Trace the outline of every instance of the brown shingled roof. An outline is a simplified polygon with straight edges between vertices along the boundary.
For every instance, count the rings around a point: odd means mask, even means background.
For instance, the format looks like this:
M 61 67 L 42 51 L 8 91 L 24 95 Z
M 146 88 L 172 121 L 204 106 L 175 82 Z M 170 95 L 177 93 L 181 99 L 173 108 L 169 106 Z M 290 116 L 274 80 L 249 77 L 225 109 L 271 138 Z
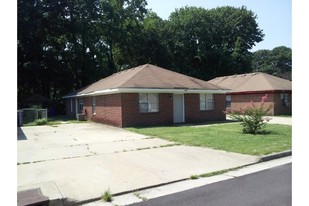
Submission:
M 227 88 L 231 90 L 231 92 L 248 92 L 265 91 L 269 91 L 286 90 L 291 91 L 292 89 L 292 82 L 288 80 L 280 78 L 275 76 L 260 72 L 255 72 L 257 73 L 252 73 L 235 75 L 219 77 L 213 79 L 209 81 L 208 82 L 219 86 Z
M 149 64 L 145 64 L 137 67 L 116 73 L 110 76 L 100 80 L 86 87 L 80 91 L 70 94 L 86 94 L 91 93 L 96 91 L 100 91 L 110 89 L 128 88 L 153 89 L 176 89 L 178 88 L 185 89 L 214 90 L 225 90 L 225 88 L 218 86 L 212 84 L 208 82 L 172 71 L 153 65 Z

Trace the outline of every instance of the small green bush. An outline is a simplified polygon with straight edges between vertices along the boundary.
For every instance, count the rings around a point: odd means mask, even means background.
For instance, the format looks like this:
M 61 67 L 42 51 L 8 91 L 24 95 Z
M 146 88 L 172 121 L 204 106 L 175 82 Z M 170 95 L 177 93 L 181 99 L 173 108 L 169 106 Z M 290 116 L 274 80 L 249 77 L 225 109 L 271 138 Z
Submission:
M 194 180 L 199 178 L 199 176 L 197 175 L 192 175 L 191 174 L 190 179 Z
M 35 121 L 35 125 L 46 125 L 48 121 L 46 120 L 48 119 L 43 118 L 42 119 L 38 119 Z
M 102 195 L 102 199 L 106 202 L 111 202 L 112 200 L 112 195 L 110 189 L 106 190 Z
M 241 124 L 243 127 L 243 133 L 255 134 L 262 133 L 266 133 L 262 131 L 264 130 L 263 129 L 266 125 L 266 123 L 271 119 L 267 117 L 265 117 L 268 113 L 270 109 L 270 107 L 266 107 L 265 104 L 266 99 L 267 100 L 268 96 L 266 95 L 264 96 L 263 96 L 261 101 L 259 105 L 255 105 L 251 100 L 251 105 L 244 109 L 240 109 L 239 111 L 232 111 L 226 112 L 233 120 L 237 120 L 241 122 Z

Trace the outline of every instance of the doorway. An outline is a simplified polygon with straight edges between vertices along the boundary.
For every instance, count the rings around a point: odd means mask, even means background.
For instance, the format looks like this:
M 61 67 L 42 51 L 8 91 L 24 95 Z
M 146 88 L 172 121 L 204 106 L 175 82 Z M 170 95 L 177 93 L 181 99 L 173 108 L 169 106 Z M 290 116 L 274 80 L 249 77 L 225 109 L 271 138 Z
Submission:
M 185 122 L 184 113 L 184 94 L 173 94 L 173 122 L 176 123 L 183 123 Z

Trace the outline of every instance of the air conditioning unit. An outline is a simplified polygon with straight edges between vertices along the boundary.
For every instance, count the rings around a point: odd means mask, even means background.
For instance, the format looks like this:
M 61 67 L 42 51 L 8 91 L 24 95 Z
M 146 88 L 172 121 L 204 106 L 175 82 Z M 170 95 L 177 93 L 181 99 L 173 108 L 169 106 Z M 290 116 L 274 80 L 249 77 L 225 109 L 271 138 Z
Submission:
M 77 114 L 77 120 L 80 121 L 85 121 L 86 120 L 85 115 L 86 114 Z

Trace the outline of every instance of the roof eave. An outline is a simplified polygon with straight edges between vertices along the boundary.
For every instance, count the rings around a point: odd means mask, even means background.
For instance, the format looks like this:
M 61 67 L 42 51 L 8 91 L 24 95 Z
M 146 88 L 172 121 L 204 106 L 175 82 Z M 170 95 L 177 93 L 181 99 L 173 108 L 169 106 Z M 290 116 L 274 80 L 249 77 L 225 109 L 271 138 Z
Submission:
M 193 94 L 202 93 L 223 94 L 225 94 L 231 91 L 230 90 L 220 89 L 199 89 L 179 88 L 174 88 L 176 89 L 170 88 L 117 88 L 113 89 L 106 89 L 92 92 L 73 95 L 64 96 L 63 98 L 71 98 L 87 96 L 95 96 L 112 94 L 123 93 L 169 93 L 178 94 L 189 93 Z
M 292 92 L 292 90 L 290 89 L 284 89 L 278 90 L 279 89 L 275 90 L 264 90 L 248 91 L 235 91 L 231 90 L 228 92 L 226 93 L 229 94 L 254 94 L 269 93 L 279 93 Z

